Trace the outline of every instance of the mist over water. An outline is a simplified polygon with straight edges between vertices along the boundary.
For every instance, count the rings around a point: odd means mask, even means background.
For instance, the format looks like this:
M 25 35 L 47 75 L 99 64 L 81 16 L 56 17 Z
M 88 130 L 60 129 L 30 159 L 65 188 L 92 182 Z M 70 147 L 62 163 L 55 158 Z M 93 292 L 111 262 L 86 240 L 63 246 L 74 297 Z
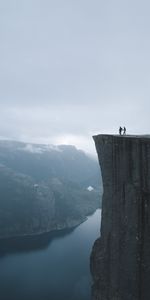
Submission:
M 73 300 L 90 300 L 91 288 L 91 277 L 89 268 L 90 262 L 90 256 L 93 244 L 95 240 L 99 235 L 100 231 L 100 210 L 97 210 L 92 216 L 88 217 L 87 221 L 83 223 L 72 231 L 65 231 L 61 233 L 51 234 L 39 237 L 34 237 L 28 239 L 24 238 L 5 243 L 1 241 L 0 246 L 0 299 L 5 300 L 42 300 L 64 300 L 68 299 Z

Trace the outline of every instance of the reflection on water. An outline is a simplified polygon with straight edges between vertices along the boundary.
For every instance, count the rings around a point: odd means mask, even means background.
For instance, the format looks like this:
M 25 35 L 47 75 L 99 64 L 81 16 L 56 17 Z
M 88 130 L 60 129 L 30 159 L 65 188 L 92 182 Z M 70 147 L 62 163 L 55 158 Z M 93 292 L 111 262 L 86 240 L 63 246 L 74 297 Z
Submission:
M 73 230 L 33 237 L 17 239 L 13 239 L 9 241 L 1 241 L 0 246 L 0 251 L 1 255 L 0 262 L 0 300 L 48 300 L 89 300 L 90 298 L 91 280 L 89 268 L 89 259 L 93 243 L 99 235 L 100 219 L 100 210 L 97 210 L 96 213 L 89 217 L 88 220 Z
M 9 253 L 16 253 L 25 252 L 38 251 L 44 249 L 48 247 L 52 241 L 52 240 L 64 237 L 67 235 L 71 234 L 72 232 L 75 228 L 74 229 L 70 229 L 52 232 L 53 233 L 47 233 L 39 235 L 33 236 L 29 236 L 19 237 L 7 239 L 1 239 L 0 242 L 0 258 Z

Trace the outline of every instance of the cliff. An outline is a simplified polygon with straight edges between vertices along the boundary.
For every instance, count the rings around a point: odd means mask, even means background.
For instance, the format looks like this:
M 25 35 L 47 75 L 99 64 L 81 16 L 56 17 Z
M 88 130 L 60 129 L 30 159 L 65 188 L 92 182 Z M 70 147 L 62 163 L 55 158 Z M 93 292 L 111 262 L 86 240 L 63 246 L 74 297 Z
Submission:
M 103 184 L 104 191 L 102 209 L 101 237 L 95 242 L 91 256 L 91 270 L 93 278 L 92 299 L 95 300 L 150 300 L 150 202 L 150 138 L 145 136 L 125 136 L 99 135 L 94 137 L 95 143 L 102 172 Z

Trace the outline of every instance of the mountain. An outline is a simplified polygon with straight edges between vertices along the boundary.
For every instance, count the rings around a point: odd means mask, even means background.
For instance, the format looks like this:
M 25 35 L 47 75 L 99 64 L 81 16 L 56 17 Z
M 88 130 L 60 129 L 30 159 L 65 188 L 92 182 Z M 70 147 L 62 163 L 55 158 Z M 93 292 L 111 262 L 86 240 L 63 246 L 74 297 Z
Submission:
M 86 216 L 95 211 L 100 205 L 100 199 L 101 189 L 99 188 L 100 178 L 98 163 L 89 157 L 82 151 L 77 149 L 73 146 L 59 145 L 61 146 L 35 144 L 12 141 L 0 141 L 0 237 L 6 237 L 22 235 L 38 234 L 49 231 L 73 227 L 85 220 Z M 87 189 L 90 185 L 92 188 Z

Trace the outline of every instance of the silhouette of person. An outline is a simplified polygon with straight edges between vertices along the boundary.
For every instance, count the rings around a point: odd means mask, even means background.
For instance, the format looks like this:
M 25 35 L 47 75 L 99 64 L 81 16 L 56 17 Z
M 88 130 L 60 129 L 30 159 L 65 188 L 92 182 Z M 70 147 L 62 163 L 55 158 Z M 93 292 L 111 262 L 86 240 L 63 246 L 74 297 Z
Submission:
M 122 133 L 122 129 L 123 130 L 121 126 L 119 128 L 119 135 L 123 134 Z
M 126 127 L 124 127 L 123 130 L 123 135 L 126 135 Z

